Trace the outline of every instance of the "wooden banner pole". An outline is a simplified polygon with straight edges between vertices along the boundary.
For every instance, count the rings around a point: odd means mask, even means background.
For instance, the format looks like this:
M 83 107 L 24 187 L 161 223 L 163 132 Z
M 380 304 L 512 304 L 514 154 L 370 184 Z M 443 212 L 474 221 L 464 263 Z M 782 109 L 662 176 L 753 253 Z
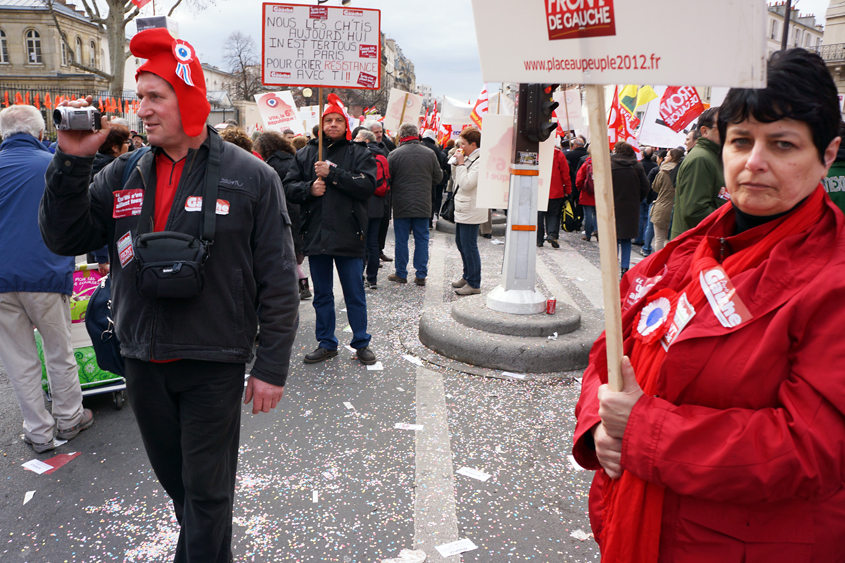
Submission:
M 568 112 L 568 104 L 566 92 L 567 92 L 566 85 L 563 85 L 564 101 L 566 115 L 567 131 L 566 129 L 567 139 L 569 135 L 569 134 L 571 130 L 570 122 Z
M 604 87 L 600 85 L 586 85 L 586 91 L 591 141 L 591 154 L 594 180 L 604 306 L 607 350 L 608 382 L 611 390 L 621 391 L 623 387 L 621 371 L 621 361 L 623 354 L 623 348 L 619 283 L 620 268 L 617 258 L 617 245 L 613 191 L 605 105 Z
M 322 117 L 324 109 L 323 91 L 322 87 L 318 88 L 319 107 L 319 111 L 318 120 L 319 124 L 318 131 L 318 160 L 322 161 L 323 151 L 323 130 Z
M 407 92 L 404 97 L 403 105 L 402 110 L 400 116 L 400 121 L 399 126 L 400 128 L 404 121 L 404 116 L 406 111 L 408 98 L 409 94 Z M 396 134 L 394 137 L 394 142 L 398 145 L 399 138 L 398 137 L 398 128 Z

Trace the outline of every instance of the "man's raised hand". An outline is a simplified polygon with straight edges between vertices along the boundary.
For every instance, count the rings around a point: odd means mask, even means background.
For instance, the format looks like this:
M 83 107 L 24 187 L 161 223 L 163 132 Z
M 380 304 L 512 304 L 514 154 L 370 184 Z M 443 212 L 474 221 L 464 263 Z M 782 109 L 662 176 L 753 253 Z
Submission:
M 110 130 L 110 126 L 106 116 L 101 116 L 101 129 L 97 131 L 83 130 L 75 130 L 57 131 L 58 143 L 58 148 L 64 153 L 70 155 L 84 157 L 90 157 L 95 155 L 100 147 L 105 142 Z M 83 99 L 62 102 L 56 107 L 63 107 L 80 108 L 89 106 L 93 98 L 89 96 Z

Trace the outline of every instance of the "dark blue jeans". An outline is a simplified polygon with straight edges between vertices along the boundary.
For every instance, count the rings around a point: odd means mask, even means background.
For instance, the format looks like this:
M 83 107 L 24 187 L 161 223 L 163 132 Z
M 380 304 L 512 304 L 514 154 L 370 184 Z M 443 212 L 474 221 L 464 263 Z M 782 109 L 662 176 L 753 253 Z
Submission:
M 630 266 L 630 260 L 632 243 L 631 239 L 617 239 L 618 244 L 620 251 L 620 267 L 627 270 Z
M 461 255 L 463 266 L 463 277 L 467 282 L 468 285 L 474 288 L 480 288 L 481 274 L 481 261 L 477 243 L 479 228 L 479 224 L 468 224 L 456 223 L 456 245 Z
M 653 252 L 652 244 L 654 237 L 654 226 L 650 219 L 650 214 L 653 204 L 653 203 L 648 206 L 648 221 L 647 226 L 644 237 L 644 245 L 642 249 L 644 253 L 649 254 Z
M 593 234 L 597 234 L 597 225 L 596 210 L 595 206 L 583 205 L 584 219 L 584 230 L 586 238 L 591 238 Z
M 368 222 L 366 245 L 366 273 L 367 281 L 371 284 L 377 284 L 377 277 L 380 259 L 379 230 L 382 218 L 371 218 Z
M 418 218 L 394 218 L 395 252 L 395 269 L 397 277 L 408 278 L 407 266 L 409 259 L 408 239 L 411 231 L 413 231 L 415 248 L 413 263 L 416 273 L 416 277 L 424 279 L 427 275 L 427 267 L 429 256 L 428 250 L 429 242 L 429 231 L 428 224 L 429 218 L 425 217 Z
M 365 292 L 361 275 L 363 268 L 363 260 L 359 258 L 320 255 L 318 256 L 309 256 L 309 265 L 314 291 L 313 305 L 316 313 L 316 336 L 320 347 L 330 350 L 337 350 L 338 341 L 334 334 L 336 321 L 333 291 L 333 263 L 336 268 L 343 292 L 347 310 L 347 316 L 354 336 L 350 344 L 355 349 L 367 347 L 371 337 L 367 332 L 367 313 Z
M 643 200 L 640 205 L 640 210 L 638 231 L 638 235 L 634 242 L 637 244 L 644 244 L 644 239 L 647 226 L 648 222 L 648 215 L 649 205 L 646 200 Z

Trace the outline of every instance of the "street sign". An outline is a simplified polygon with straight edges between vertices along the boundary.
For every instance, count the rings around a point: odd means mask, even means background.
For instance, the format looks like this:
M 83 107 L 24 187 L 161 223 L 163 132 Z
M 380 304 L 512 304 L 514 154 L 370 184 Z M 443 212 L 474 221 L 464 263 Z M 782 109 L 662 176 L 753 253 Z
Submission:
M 380 37 L 380 10 L 372 9 L 264 3 L 262 13 L 262 84 L 270 86 L 309 86 L 366 89 L 380 89 L 381 42 Z
M 761 0 L 674 0 L 670 3 L 656 0 L 532 0 L 521 2 L 510 0 L 472 0 L 483 80 L 490 82 L 594 84 L 687 84 L 752 88 L 765 88 L 765 66 L 767 54 L 765 34 L 767 7 Z M 689 33 L 701 21 L 719 21 L 699 38 Z M 518 34 L 518 41 L 513 41 L 514 34 Z

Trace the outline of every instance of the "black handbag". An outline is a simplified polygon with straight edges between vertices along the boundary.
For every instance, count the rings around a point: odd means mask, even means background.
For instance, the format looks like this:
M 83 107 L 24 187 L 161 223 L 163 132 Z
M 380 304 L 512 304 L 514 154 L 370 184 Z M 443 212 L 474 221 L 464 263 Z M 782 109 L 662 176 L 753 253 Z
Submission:
M 100 368 L 120 376 L 124 376 L 124 361 L 120 351 L 120 344 L 116 335 L 111 305 L 110 275 L 101 279 L 99 284 L 91 296 L 87 307 L 85 321 L 86 329 L 90 337 L 96 357 L 97 364 Z
M 148 299 L 190 299 L 200 295 L 204 284 L 204 268 L 215 233 L 216 223 L 216 210 L 220 157 L 222 142 L 217 132 L 209 132 L 210 149 L 206 167 L 206 174 L 202 202 L 199 232 L 199 239 L 184 233 L 170 231 L 150 232 L 152 224 L 151 219 L 155 203 L 155 183 L 146 191 L 133 243 L 135 260 L 137 265 L 136 278 L 136 288 L 141 296 Z
M 455 221 L 455 197 L 461 186 L 456 185 L 454 189 L 443 203 L 440 210 L 440 218 L 446 219 L 448 221 L 454 223 Z M 468 171 L 476 161 L 472 161 L 467 168 Z

